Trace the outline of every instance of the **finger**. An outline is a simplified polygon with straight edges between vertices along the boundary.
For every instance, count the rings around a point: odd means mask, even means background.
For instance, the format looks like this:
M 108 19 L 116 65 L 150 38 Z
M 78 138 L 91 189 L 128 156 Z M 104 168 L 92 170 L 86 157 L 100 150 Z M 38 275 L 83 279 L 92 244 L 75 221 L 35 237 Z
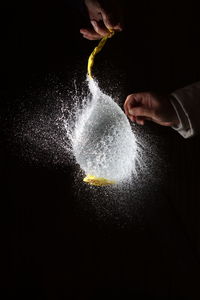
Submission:
M 98 40 L 102 38 L 96 31 L 93 30 L 95 29 L 81 29 L 80 32 L 85 38 L 92 40 Z
M 144 125 L 145 123 L 145 118 L 143 117 L 136 117 L 136 123 L 140 125 Z
M 136 99 L 136 95 L 138 94 L 133 94 L 129 95 L 126 99 L 124 104 L 124 108 L 126 115 L 129 115 L 129 110 L 133 107 L 138 106 L 139 101 L 140 100 Z
M 118 25 L 112 26 L 112 28 L 111 29 L 115 31 L 119 32 L 123 31 L 123 27 L 122 27 L 121 23 L 116 24 Z
M 83 39 L 84 38 L 88 40 L 93 41 L 97 40 L 98 39 L 85 35 L 83 35 Z
M 102 18 L 106 28 L 109 30 L 122 31 L 123 29 L 121 24 L 119 23 L 121 22 L 115 22 L 113 19 L 112 15 L 109 14 L 103 11 L 102 12 Z
M 129 108 L 128 113 L 130 115 L 137 117 L 147 117 L 151 118 L 151 112 L 149 110 L 142 106 L 137 106 L 139 107 L 135 107 Z
M 102 37 L 103 37 L 109 34 L 110 33 L 108 29 L 103 25 L 100 26 L 100 23 L 96 22 L 98 21 L 92 20 L 91 19 L 91 23 L 93 27 L 96 32 L 97 33 Z
M 82 37 L 89 40 L 94 41 L 98 40 L 99 38 L 85 34 L 83 34 Z
M 128 114 L 127 112 L 126 114 L 127 118 L 129 118 L 132 122 L 136 122 L 136 116 Z
M 128 111 L 127 107 L 124 105 L 124 111 L 126 115 L 131 121 L 135 122 L 136 121 L 136 117 L 132 115 L 129 114 Z
M 127 103 L 125 101 L 124 106 L 124 111 L 127 116 L 128 114 Z
M 122 31 L 123 29 L 122 22 L 122 17 L 123 13 L 122 12 L 122 8 L 117 5 L 113 5 L 111 8 L 109 5 L 106 7 L 101 7 L 101 14 L 103 21 L 105 25 L 108 29 L 113 29 L 118 31 Z
M 134 116 L 140 116 L 147 117 L 151 118 L 152 116 L 152 112 L 145 104 L 143 100 L 144 100 L 144 94 L 140 93 L 135 93 L 137 94 L 132 94 L 128 96 L 125 102 L 125 110 L 127 115 Z
M 136 121 L 136 117 L 134 116 L 128 115 L 128 117 L 131 121 L 135 123 Z
M 126 99 L 124 103 L 124 110 L 126 115 L 128 115 L 128 107 L 130 104 L 131 99 L 131 95 L 129 95 Z
M 96 39 L 101 39 L 102 37 L 93 29 L 81 29 L 80 32 L 81 34 L 86 35 L 91 38 Z

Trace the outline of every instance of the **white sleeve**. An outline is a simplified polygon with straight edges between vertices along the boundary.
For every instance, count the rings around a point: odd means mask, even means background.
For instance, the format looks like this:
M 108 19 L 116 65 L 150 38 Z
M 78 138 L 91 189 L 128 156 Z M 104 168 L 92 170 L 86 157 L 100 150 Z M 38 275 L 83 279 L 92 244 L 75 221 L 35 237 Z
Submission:
M 200 82 L 198 82 L 193 84 L 182 89 L 177 90 L 170 95 L 172 96 L 170 100 L 176 112 L 179 119 L 180 123 L 178 127 L 173 127 L 173 129 L 177 130 L 184 138 L 188 138 L 198 133 L 200 133 Z

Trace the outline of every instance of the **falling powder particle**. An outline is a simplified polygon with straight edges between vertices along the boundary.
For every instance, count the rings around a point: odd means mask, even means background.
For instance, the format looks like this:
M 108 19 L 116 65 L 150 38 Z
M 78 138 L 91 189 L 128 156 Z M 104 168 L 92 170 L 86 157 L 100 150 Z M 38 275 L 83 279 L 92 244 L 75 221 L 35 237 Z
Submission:
M 82 112 L 78 117 L 73 131 L 71 140 L 72 144 L 72 149 L 77 162 L 83 171 L 88 175 L 90 174 L 98 178 L 103 178 L 116 183 L 129 179 L 135 171 L 135 164 L 137 157 L 137 143 L 128 120 L 126 116 L 119 106 L 114 102 L 112 98 L 102 92 L 94 80 L 89 80 L 89 87 L 92 97 L 91 101 L 88 102 Z

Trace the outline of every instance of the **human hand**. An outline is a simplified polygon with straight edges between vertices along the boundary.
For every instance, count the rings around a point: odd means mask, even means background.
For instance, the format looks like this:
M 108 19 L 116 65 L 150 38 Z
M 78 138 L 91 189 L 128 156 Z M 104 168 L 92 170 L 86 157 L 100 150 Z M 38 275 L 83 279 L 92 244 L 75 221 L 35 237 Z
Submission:
M 110 30 L 118 31 L 122 31 L 121 16 L 121 14 L 119 6 L 119 2 L 116 0 L 109 0 L 105 1 L 101 0 L 84 0 L 92 26 L 92 28 L 82 28 L 80 31 L 84 38 L 91 40 L 97 40 L 102 38 L 110 33 Z
M 146 120 L 152 121 L 163 126 L 167 126 L 176 127 L 179 125 L 179 120 L 177 116 L 176 112 L 172 105 L 170 101 L 170 96 L 158 96 L 152 93 L 136 93 L 128 96 L 124 104 L 124 109 L 126 114 L 131 121 L 135 122 L 140 125 L 144 125 Z

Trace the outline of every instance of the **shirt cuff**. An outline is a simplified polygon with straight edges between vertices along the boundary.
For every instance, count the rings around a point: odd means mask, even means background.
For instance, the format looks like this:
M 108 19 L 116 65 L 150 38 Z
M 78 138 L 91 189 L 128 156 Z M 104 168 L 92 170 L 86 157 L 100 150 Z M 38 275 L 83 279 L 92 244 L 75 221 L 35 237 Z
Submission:
M 193 136 L 194 135 L 194 131 L 191 124 L 189 117 L 186 110 L 183 105 L 181 101 L 176 95 L 174 92 L 171 96 L 170 101 L 172 105 L 176 112 L 177 116 L 179 120 L 179 125 L 175 127 L 171 127 L 175 130 L 182 136 L 185 138 L 188 138 Z

